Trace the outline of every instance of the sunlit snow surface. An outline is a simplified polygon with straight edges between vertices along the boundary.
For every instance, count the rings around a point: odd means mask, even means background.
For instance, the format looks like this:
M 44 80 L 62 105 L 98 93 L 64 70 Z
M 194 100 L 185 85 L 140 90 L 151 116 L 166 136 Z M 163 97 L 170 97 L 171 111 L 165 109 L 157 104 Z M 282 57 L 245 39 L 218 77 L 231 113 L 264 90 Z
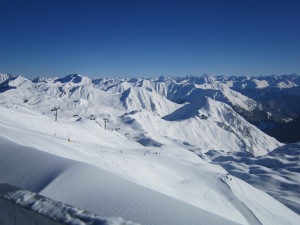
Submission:
M 86 224 L 111 225 L 138 225 L 138 224 L 130 222 L 125 221 L 121 218 L 104 218 L 96 215 L 74 207 L 65 204 L 60 202 L 54 201 L 50 199 L 25 190 L 20 190 L 9 193 L 1 197 L 11 202 L 16 203 L 16 204 L 24 207 L 30 210 L 46 217 L 50 218 L 54 221 L 58 221 L 60 223 L 67 224 L 82 225 Z M 32 222 L 34 223 L 34 214 L 30 214 Z M 15 214 L 16 218 L 21 215 Z M 15 211 L 11 211 L 12 215 Z M 23 223 L 27 224 L 24 220 Z M 0 218 L 1 222 L 3 218 Z
M 79 123 L 67 119 L 56 122 L 51 118 L 37 111 L 10 104 L 1 107 L 0 132 L 1 136 L 0 179 L 5 182 L 84 209 L 105 217 L 120 217 L 137 223 L 146 224 L 229 224 L 237 223 L 244 224 L 282 224 L 286 223 L 295 224 L 299 221 L 299 216 L 269 196 L 236 178 L 228 175 L 226 171 L 215 165 L 207 163 L 195 154 L 187 150 L 186 146 L 175 141 L 167 143 L 160 147 L 145 147 L 116 131 L 106 130 L 94 121 L 86 120 Z
M 300 215 L 300 143 L 296 144 L 292 144 L 286 145 L 277 149 L 264 156 L 256 157 L 241 153 L 228 153 L 215 151 L 211 151 L 207 153 L 214 163 L 221 165 L 231 174 L 265 191 L 280 201 L 288 206 Z
M 211 149 L 240 152 L 250 152 L 257 156 L 265 155 L 282 144 L 263 133 L 234 112 L 231 107 L 208 97 L 192 103 L 177 104 L 168 100 L 163 96 L 165 84 L 159 84 L 154 88 L 149 81 L 137 82 L 134 87 L 129 86 L 126 82 L 108 85 L 106 90 L 103 83 L 96 84 L 82 76 L 74 75 L 61 79 L 32 82 L 22 77 L 12 80 L 1 88 L 4 90 L 0 95 L 0 181 L 25 189 L 97 214 L 102 217 L 121 217 L 134 223 L 163 225 L 204 224 L 299 224 L 300 216 L 264 192 L 231 175 L 220 166 L 210 163 L 204 154 Z M 54 121 L 53 108 L 59 106 L 58 121 Z M 102 119 L 109 119 L 106 131 Z M 228 96 L 235 95 L 237 100 L 241 97 L 233 92 L 228 92 Z M 201 113 L 209 117 L 201 120 Z M 102 85 L 102 90 L 96 87 Z

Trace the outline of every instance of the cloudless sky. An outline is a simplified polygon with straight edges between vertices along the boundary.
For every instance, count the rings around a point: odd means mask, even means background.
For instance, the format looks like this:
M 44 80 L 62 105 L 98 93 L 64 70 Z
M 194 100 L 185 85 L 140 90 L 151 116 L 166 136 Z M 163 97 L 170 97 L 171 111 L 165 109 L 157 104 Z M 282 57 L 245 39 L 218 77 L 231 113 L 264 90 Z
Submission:
M 0 73 L 20 74 L 27 77 L 48 76 L 63 76 L 73 73 L 77 73 L 93 77 L 106 77 L 151 76 L 170 75 L 177 76 L 209 74 L 214 75 L 260 75 L 300 73 L 300 0 L 184 0 L 180 1 L 150 0 L 0 0 Z

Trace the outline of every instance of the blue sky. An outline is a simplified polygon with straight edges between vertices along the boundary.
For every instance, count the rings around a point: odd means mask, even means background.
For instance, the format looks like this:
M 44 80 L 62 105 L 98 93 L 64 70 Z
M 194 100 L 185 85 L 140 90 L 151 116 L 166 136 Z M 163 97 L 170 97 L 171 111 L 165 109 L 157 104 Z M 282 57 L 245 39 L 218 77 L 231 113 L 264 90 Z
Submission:
M 177 76 L 209 74 L 214 75 L 260 75 L 300 73 L 300 0 L 216 0 L 183 1 L 149 0 L 51 0 L 0 0 L 0 73 L 21 74 L 28 77 L 45 76 L 62 76 L 73 73 L 78 73 L 92 77 L 112 77 L 151 76 L 170 75 Z

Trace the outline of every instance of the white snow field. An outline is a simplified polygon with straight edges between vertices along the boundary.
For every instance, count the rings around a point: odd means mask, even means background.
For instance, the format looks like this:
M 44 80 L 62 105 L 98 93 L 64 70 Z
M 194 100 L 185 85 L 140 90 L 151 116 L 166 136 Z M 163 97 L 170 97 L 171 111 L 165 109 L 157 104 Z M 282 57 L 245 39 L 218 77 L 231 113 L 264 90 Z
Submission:
M 116 131 L 106 130 L 93 120 L 84 120 L 76 122 L 65 119 L 56 122 L 51 118 L 35 110 L 11 103 L 0 104 L 0 133 L 1 137 L 0 176 L 1 181 L 14 185 L 89 211 L 103 217 L 121 217 L 126 220 L 142 224 L 298 224 L 300 216 L 295 213 L 265 193 L 230 175 L 220 166 L 209 164 L 193 153 L 177 144 L 170 142 L 160 147 L 145 147 Z
M 265 191 L 292 209 L 300 215 L 300 143 L 296 144 L 289 144 L 276 149 L 264 156 L 256 157 L 246 155 L 242 153 L 229 153 L 217 151 L 209 151 L 207 154 L 213 162 L 223 166 L 229 173 L 247 182 L 260 189 Z
M 299 224 L 300 216 L 266 193 L 231 175 L 223 168 L 210 162 L 205 153 L 211 150 L 230 152 L 249 152 L 255 156 L 264 156 L 282 144 L 262 132 L 236 113 L 229 105 L 213 99 L 215 90 L 207 96 L 191 94 L 195 101 L 191 103 L 178 104 L 167 99 L 166 87 L 170 84 L 171 93 L 179 98 L 181 94 L 171 84 L 138 79 L 132 83 L 116 79 L 96 81 L 77 75 L 72 75 L 59 79 L 49 79 L 41 78 L 31 81 L 22 77 L 15 78 L 2 75 L 0 81 L 0 181 L 88 211 L 103 217 L 120 217 L 127 221 L 146 225 L 219 224 Z M 239 95 L 220 84 L 216 89 L 222 89 L 228 102 L 251 107 L 252 101 Z M 54 121 L 53 108 L 58 107 L 58 121 Z M 106 130 L 103 119 L 109 119 Z M 189 96 L 189 87 L 185 95 Z
M 121 218 L 104 218 L 75 207 L 56 201 L 50 199 L 26 190 L 22 190 L 4 183 L 0 183 L 0 224 L 27 225 L 39 224 L 46 225 L 51 225 L 76 224 L 81 225 L 86 224 L 109 225 L 138 225 L 129 221 L 125 221 Z

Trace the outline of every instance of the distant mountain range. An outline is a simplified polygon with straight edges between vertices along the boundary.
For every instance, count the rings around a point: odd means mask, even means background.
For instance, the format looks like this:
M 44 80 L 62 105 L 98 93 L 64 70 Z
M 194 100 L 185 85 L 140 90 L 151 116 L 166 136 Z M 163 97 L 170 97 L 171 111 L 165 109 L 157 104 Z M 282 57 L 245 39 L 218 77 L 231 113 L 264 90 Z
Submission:
M 242 77 L 210 76 L 207 75 L 180 77 L 136 78 L 116 78 L 90 79 L 87 77 L 76 74 L 69 75 L 62 78 L 46 78 L 40 77 L 29 80 L 20 76 L 16 77 L 11 75 L 0 74 L 0 93 L 4 93 L 13 89 L 22 90 L 18 97 L 29 98 L 35 96 L 43 95 L 45 98 L 58 97 L 56 100 L 52 99 L 53 104 L 66 104 L 65 110 L 70 109 L 81 104 L 99 104 L 127 111 L 142 110 L 150 111 L 169 121 L 179 121 L 194 118 L 201 115 L 201 107 L 212 102 L 220 102 L 226 104 L 218 107 L 228 108 L 224 111 L 230 111 L 227 105 L 251 123 L 278 140 L 287 143 L 299 141 L 299 122 L 293 122 L 296 118 L 300 116 L 300 76 L 293 74 L 293 75 L 249 77 L 241 76 Z M 34 104 L 44 99 L 39 98 Z M 289 127 L 284 130 L 284 135 L 282 135 L 282 131 L 285 127 Z M 292 125 L 293 129 L 289 129 Z
M 289 138 L 284 138 L 280 136 L 280 131 L 285 124 L 292 121 L 300 116 L 300 75 L 294 75 L 248 77 L 240 76 L 242 77 L 210 76 L 205 75 L 199 76 L 189 76 L 182 78 L 166 77 L 143 79 L 103 79 L 95 81 L 103 90 L 111 90 L 120 91 L 126 89 L 126 86 L 138 86 L 143 87 L 149 90 L 153 89 L 171 101 L 179 103 L 194 102 L 198 99 L 206 96 L 218 101 L 228 104 L 238 113 L 244 117 L 248 121 L 279 140 L 283 142 L 300 141 L 300 138 L 291 138 L 295 133 L 286 133 Z M 293 128 L 299 131 L 299 125 Z

